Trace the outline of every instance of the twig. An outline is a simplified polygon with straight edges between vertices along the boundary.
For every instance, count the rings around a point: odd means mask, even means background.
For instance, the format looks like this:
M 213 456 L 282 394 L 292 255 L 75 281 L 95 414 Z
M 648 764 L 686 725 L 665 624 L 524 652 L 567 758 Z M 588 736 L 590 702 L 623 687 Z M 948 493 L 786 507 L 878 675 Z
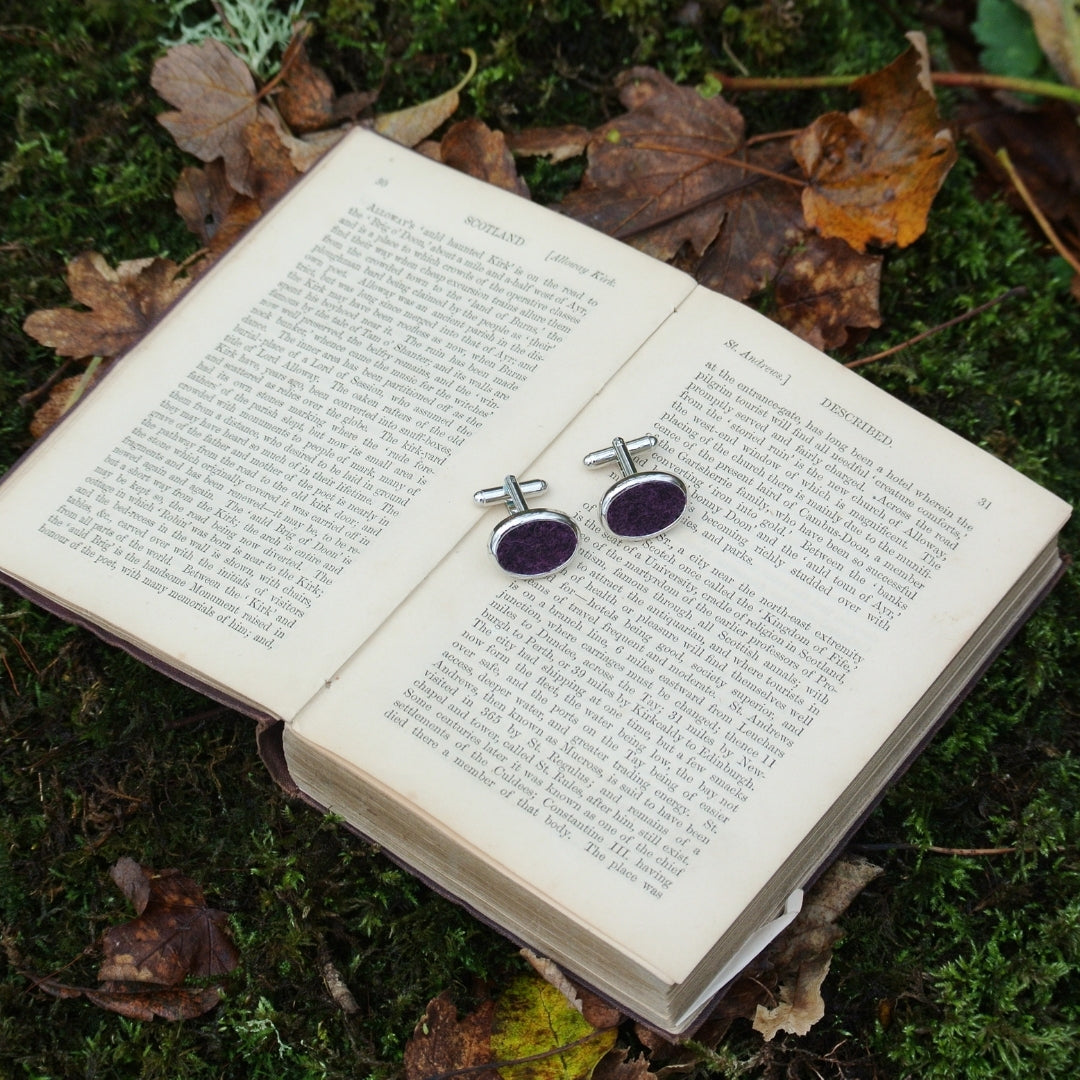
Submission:
M 948 86 L 1029 94 L 1060 99 L 1075 104 L 1080 104 L 1080 88 L 1047 81 L 967 72 L 931 72 L 929 78 L 937 86 Z M 776 91 L 845 88 L 864 75 L 850 75 L 789 77 L 754 77 L 730 76 L 715 72 L 711 74 L 725 91 Z
M 985 303 L 939 325 L 931 328 L 895 346 L 875 354 L 845 363 L 846 367 L 853 369 L 880 360 L 919 342 L 935 334 L 979 315 L 1001 302 L 1016 296 L 1022 296 L 1028 294 L 1025 286 L 1016 286 Z
M 957 848 L 931 845 L 925 846 L 913 843 L 898 843 L 864 844 L 852 844 L 852 848 L 861 852 L 878 851 L 922 851 L 934 854 L 968 857 L 1009 855 L 1014 854 L 1028 854 L 1040 851 L 1038 847 L 1031 846 L 1019 847 L 969 848 Z M 1060 847 L 1050 850 L 1059 853 L 1067 849 Z
M 1048 220 L 1042 212 L 1013 164 L 1005 147 L 1000 147 L 995 156 L 1002 165 L 1015 188 L 1046 237 L 1061 257 L 1067 261 L 1075 273 L 1080 275 L 1080 261 L 1063 244 Z

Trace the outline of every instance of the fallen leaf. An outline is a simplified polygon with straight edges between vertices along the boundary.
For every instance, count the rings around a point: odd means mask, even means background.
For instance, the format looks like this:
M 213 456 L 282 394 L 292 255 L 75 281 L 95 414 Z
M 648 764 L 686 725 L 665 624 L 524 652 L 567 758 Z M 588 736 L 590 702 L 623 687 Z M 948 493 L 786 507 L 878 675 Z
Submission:
M 794 985 L 782 984 L 780 990 L 780 1002 L 773 1008 L 757 1005 L 752 1025 L 763 1037 L 765 1041 L 770 1041 L 778 1033 L 783 1031 L 799 1036 L 806 1035 L 812 1026 L 825 1016 L 825 1004 L 819 990 L 830 968 L 831 956 L 816 958 L 800 966 Z
M 104 958 L 97 977 L 104 981 L 143 982 L 174 986 L 188 977 L 213 977 L 228 973 L 238 962 L 238 953 L 227 931 L 225 913 L 207 907 L 202 889 L 191 879 L 174 870 L 152 871 L 124 857 L 111 870 L 113 878 L 135 908 L 138 917 L 128 923 L 108 929 L 102 938 Z
M 301 134 L 319 130 L 332 124 L 335 119 L 335 91 L 329 78 L 323 71 L 312 64 L 307 54 L 305 39 L 307 34 L 296 34 L 286 49 L 281 63 L 281 87 L 274 96 L 275 104 L 283 120 L 293 134 Z
M 445 1073 L 467 1071 L 478 1080 L 588 1080 L 597 1064 L 615 1044 L 617 1027 L 597 1028 L 569 1003 L 560 989 L 536 975 L 523 975 L 513 981 L 496 1002 L 489 1001 L 462 1019 L 446 993 L 432 1000 L 406 1047 L 404 1057 L 406 1080 L 430 1080 Z
M 253 194 L 244 179 L 248 167 L 247 152 L 242 139 L 243 130 L 256 119 L 256 88 L 252 73 L 240 58 L 219 41 L 207 39 L 200 44 L 176 45 L 154 63 L 150 82 L 161 97 L 178 110 L 159 115 L 158 120 L 173 136 L 178 146 L 206 162 L 223 157 L 230 185 L 243 194 Z
M 583 154 L 586 149 L 590 136 L 589 130 L 578 125 L 565 125 L 561 127 L 529 129 L 507 135 L 507 143 L 512 153 L 521 156 L 544 156 L 556 163 Z
M 31 977 L 36 987 L 57 998 L 68 999 L 82 996 L 96 1006 L 134 1019 L 151 1020 L 157 1018 L 174 1021 L 193 1019 L 213 1009 L 220 1001 L 220 991 L 214 987 L 198 988 L 182 988 L 178 987 L 154 988 L 143 986 L 128 987 L 119 983 L 107 983 L 97 988 L 67 986 L 49 978 Z
M 513 156 L 508 148 L 505 136 L 493 130 L 475 117 L 456 123 L 450 127 L 440 142 L 440 157 L 443 163 L 463 172 L 526 198 L 531 196 L 524 180 L 518 175 Z
M 732 157 L 742 145 L 744 125 L 740 112 L 720 97 L 705 99 L 694 88 L 680 87 L 654 69 L 637 67 L 617 78 L 621 102 L 631 111 L 599 127 L 588 144 L 588 166 L 580 188 L 563 199 L 561 209 L 570 216 L 604 232 L 625 240 L 660 259 L 671 259 L 685 243 L 701 256 L 716 237 L 727 209 L 721 197 L 740 188 L 749 176 Z
M 881 325 L 879 302 L 882 258 L 855 251 L 845 241 L 810 235 L 805 244 L 788 255 L 774 279 L 775 320 L 818 349 L 840 348 L 849 341 L 849 328 L 873 328 Z
M 504 1080 L 584 1080 L 590 1076 L 597 1063 L 615 1044 L 617 1029 L 596 1029 L 567 1000 L 559 988 L 536 976 L 526 975 L 514 980 L 505 990 L 496 1003 L 491 1032 L 491 1053 Z
M 36 311 L 26 318 L 22 329 L 40 343 L 54 348 L 60 356 L 79 358 L 94 356 L 114 357 L 139 340 L 189 284 L 189 278 L 178 276 L 181 270 L 172 260 L 153 258 L 121 262 L 114 271 L 100 253 L 90 252 L 76 257 L 67 266 L 67 282 L 73 298 L 91 310 L 85 312 L 63 307 Z
M 474 1080 L 501 1080 L 496 1069 L 476 1069 L 490 1061 L 490 1041 L 494 1002 L 488 1001 L 479 1009 L 464 1019 L 459 1019 L 457 1010 L 446 992 L 431 1001 L 406 1046 L 404 1053 L 405 1080 L 423 1080 L 449 1072 L 469 1069 Z
M 112 878 L 136 911 L 136 919 L 106 931 L 102 937 L 103 960 L 98 975 L 100 985 L 94 988 L 65 985 L 55 978 L 26 975 L 42 990 L 64 1000 L 82 996 L 99 1007 L 137 1019 L 191 1019 L 212 1009 L 221 999 L 222 986 L 186 987 L 178 985 L 188 978 L 214 978 L 228 973 L 236 967 L 240 956 L 227 931 L 225 914 L 207 907 L 202 889 L 191 879 L 174 870 L 155 872 L 124 856 L 109 870 Z
M 1041 48 L 1062 82 L 1075 87 L 1080 87 L 1080 10 L 1074 0 L 1014 0 L 1017 4 L 1031 16 L 1035 34 Z
M 181 217 L 191 232 L 195 234 L 212 257 L 219 255 L 229 248 L 233 243 L 262 212 L 256 200 L 235 191 L 228 182 L 222 161 L 218 159 L 203 167 L 188 166 L 182 171 L 173 194 L 174 202 Z
M 276 112 L 268 106 L 263 105 L 258 108 L 257 118 L 244 129 L 241 138 L 248 155 L 248 165 L 245 177 L 247 188 L 264 212 L 276 203 L 285 192 L 291 188 L 301 174 L 293 162 L 289 148 L 285 144 L 286 133 Z
M 746 173 L 742 184 L 723 198 L 724 219 L 718 235 L 694 271 L 699 282 L 736 300 L 744 300 L 766 288 L 776 275 L 792 249 L 806 242 L 808 234 L 802 210 L 800 187 L 757 173 Z M 793 170 L 794 164 L 787 140 L 772 140 L 745 153 L 747 161 L 780 174 Z
M 435 98 L 414 106 L 377 116 L 374 121 L 374 130 L 400 144 L 411 148 L 417 145 L 429 136 L 456 112 L 459 104 L 459 93 L 474 75 L 477 67 L 477 56 L 472 50 L 467 50 L 470 60 L 470 66 L 465 76 L 454 87 Z
M 36 410 L 29 427 L 31 437 L 36 440 L 50 430 L 86 391 L 95 383 L 102 373 L 100 368 L 87 377 L 87 374 L 73 376 L 60 380 L 52 387 L 46 400 Z
M 914 33 L 907 35 L 913 46 L 885 69 L 854 81 L 851 87 L 861 95 L 863 105 L 847 114 L 832 112 L 823 115 L 793 139 L 792 150 L 810 182 L 801 195 L 806 223 L 824 236 L 842 238 L 861 253 L 870 242 L 907 246 L 924 233 L 930 206 L 957 156 L 952 136 L 939 117 L 929 78 L 929 63 L 924 36 Z

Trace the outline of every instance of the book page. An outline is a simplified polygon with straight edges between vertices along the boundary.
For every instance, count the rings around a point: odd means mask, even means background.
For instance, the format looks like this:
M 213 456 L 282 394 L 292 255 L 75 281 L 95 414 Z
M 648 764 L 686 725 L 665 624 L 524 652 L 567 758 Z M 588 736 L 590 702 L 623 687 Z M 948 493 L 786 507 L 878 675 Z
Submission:
M 277 715 L 291 716 L 480 517 L 470 494 L 524 468 L 694 286 L 685 275 L 525 200 L 448 169 L 367 132 L 355 131 L 229 254 L 106 379 L 85 404 L 4 483 L 0 569 L 156 655 Z
M 486 535 L 499 513 L 477 527 L 294 723 L 296 736 L 325 748 L 444 826 L 460 842 L 674 983 L 684 978 L 831 806 L 1063 524 L 1069 509 L 1062 501 L 736 303 L 699 289 L 534 465 L 561 482 L 545 504 L 571 513 L 583 530 L 582 552 L 571 568 L 545 580 L 507 581 L 486 555 Z M 598 527 L 596 503 L 618 474 L 586 471 L 580 459 L 618 435 L 631 439 L 648 431 L 661 441 L 640 467 L 678 473 L 691 489 L 687 516 L 671 532 L 643 543 L 614 542 Z

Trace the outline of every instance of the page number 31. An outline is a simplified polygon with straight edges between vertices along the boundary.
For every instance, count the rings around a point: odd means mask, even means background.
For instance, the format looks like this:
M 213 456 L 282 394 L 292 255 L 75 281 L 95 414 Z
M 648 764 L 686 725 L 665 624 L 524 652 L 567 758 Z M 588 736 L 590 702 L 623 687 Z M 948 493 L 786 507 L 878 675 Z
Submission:
M 984 497 L 977 499 L 977 506 L 982 509 L 987 510 L 991 507 L 992 501 Z

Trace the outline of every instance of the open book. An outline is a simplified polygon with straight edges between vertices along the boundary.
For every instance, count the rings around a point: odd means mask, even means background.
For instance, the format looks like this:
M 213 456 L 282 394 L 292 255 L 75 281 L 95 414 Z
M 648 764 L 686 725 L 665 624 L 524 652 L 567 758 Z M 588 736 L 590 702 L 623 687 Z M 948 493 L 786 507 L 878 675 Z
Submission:
M 219 699 L 280 726 L 290 781 L 449 894 L 663 1032 L 686 1031 L 716 993 L 796 910 L 799 893 L 1061 571 L 1056 537 L 1070 511 L 1063 502 L 741 305 L 700 287 L 687 275 L 546 209 L 441 166 L 365 131 L 353 132 L 177 304 L 0 486 L 0 568 L 7 583 Z M 578 557 L 550 577 L 508 577 L 488 554 L 488 535 L 505 513 L 472 498 L 508 475 L 548 481 L 536 504 L 562 510 L 581 530 Z M 649 433 L 658 439 L 637 467 L 679 475 L 690 494 L 684 515 L 671 530 L 641 543 L 616 540 L 601 527 L 596 508 L 620 469 L 585 469 L 585 454 Z

